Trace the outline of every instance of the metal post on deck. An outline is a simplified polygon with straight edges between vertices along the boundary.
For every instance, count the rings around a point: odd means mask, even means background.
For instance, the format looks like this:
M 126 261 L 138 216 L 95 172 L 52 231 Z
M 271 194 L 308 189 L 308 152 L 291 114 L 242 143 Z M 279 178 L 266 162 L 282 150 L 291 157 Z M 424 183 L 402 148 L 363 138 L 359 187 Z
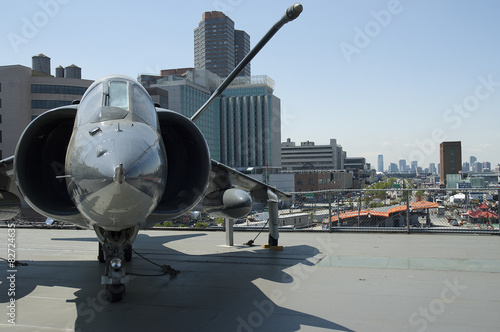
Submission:
M 337 207 L 337 227 L 340 227 L 341 226 L 340 219 L 340 215 L 339 200 L 339 195 L 337 195 L 337 201 L 336 199 Z
M 234 219 L 225 218 L 225 223 L 226 241 L 226 246 L 234 246 L 233 226 Z
M 330 233 L 332 230 L 332 193 L 330 192 L 328 196 L 329 197 L 328 201 L 329 207 L 329 212 L 328 217 L 329 215 L 329 221 L 328 225 L 329 231 Z
M 410 195 L 409 189 L 406 189 L 407 197 L 406 203 L 407 203 L 406 209 L 407 223 L 407 233 L 410 234 L 410 217 L 409 200 L 409 193 Z
M 499 227 L 498 226 L 499 232 L 500 235 L 500 182 L 499 184 L 499 188 L 497 192 L 497 207 L 498 221 L 497 219 L 498 223 Z
M 279 231 L 278 208 L 278 199 L 277 195 L 270 190 L 267 190 L 268 198 L 269 222 L 269 239 L 268 244 L 270 247 L 274 247 L 278 246 Z

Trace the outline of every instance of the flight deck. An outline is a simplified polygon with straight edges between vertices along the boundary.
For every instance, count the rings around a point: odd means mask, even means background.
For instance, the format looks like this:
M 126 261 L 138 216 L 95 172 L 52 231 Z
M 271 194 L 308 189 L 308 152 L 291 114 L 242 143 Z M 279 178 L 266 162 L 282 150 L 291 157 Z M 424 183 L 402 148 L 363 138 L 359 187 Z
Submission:
M 92 230 L 19 228 L 15 231 L 15 254 L 21 265 L 10 268 L 6 261 L 1 264 L 0 304 L 3 312 L 0 321 L 0 330 L 20 331 L 298 331 L 497 331 L 500 324 L 500 257 L 499 253 L 500 237 L 489 235 L 470 235 L 298 232 L 282 232 L 279 239 L 282 252 L 261 248 L 268 241 L 266 232 L 259 236 L 252 247 L 243 245 L 258 234 L 253 232 L 235 232 L 233 247 L 225 246 L 225 232 L 141 230 L 135 242 L 132 262 L 125 266 L 131 277 L 123 302 L 109 303 L 99 279 L 103 269 L 97 258 L 98 242 Z M 0 228 L 0 257 L 8 258 L 8 228 Z M 181 272 L 174 277 L 163 273 L 160 267 L 165 264 Z M 158 265 L 142 259 L 138 254 L 142 255 Z

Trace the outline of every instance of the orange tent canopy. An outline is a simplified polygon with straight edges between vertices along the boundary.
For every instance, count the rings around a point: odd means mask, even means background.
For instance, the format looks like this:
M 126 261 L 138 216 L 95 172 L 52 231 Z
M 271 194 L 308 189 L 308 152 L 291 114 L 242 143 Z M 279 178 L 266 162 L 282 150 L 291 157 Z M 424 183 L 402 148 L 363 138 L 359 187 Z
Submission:
M 403 206 L 394 207 L 390 209 L 386 212 L 382 211 L 369 210 L 355 211 L 351 211 L 341 214 L 338 216 L 332 216 L 332 222 L 337 221 L 339 216 L 342 219 L 347 219 L 356 217 L 360 216 L 368 216 L 389 217 L 391 214 L 399 212 L 406 211 L 407 207 L 406 205 L 401 205 Z M 421 201 L 417 202 L 409 203 L 410 210 L 413 211 L 417 210 L 433 208 L 437 208 L 440 204 L 434 202 Z

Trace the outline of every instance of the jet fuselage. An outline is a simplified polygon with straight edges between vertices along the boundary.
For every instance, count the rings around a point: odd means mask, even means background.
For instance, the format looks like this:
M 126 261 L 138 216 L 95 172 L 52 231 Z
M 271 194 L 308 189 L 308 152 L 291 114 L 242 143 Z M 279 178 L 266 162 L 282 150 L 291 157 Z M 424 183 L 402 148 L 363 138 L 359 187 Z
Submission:
M 65 170 L 69 195 L 82 215 L 92 224 L 107 230 L 116 231 L 140 225 L 156 207 L 164 191 L 166 183 L 166 153 L 158 128 L 158 120 L 154 106 L 145 89 L 136 82 L 121 76 L 105 77 L 91 86 L 83 97 L 77 113 L 75 124 L 66 155 Z

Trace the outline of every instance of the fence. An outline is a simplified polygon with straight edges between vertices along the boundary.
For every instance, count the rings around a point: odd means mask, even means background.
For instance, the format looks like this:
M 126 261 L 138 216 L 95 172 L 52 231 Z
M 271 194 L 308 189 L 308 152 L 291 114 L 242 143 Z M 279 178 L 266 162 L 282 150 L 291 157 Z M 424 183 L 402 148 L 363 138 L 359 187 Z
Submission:
M 499 233 L 499 215 L 498 196 L 500 189 L 492 188 L 450 190 L 442 189 L 399 189 L 335 190 L 311 192 L 298 192 L 292 193 L 292 200 L 288 202 L 282 202 L 279 212 L 279 221 L 281 229 L 300 229 L 338 231 L 381 231 L 404 232 L 466 232 Z
M 378 189 L 348 190 L 344 189 L 309 192 L 293 192 L 291 200 L 279 202 L 279 223 L 280 231 L 325 231 L 336 232 L 345 231 L 428 232 L 465 232 L 493 234 L 500 234 L 499 223 L 500 208 L 498 202 L 500 188 L 452 189 Z M 223 230 L 222 220 L 215 220 L 205 213 L 196 215 L 190 214 L 166 223 L 159 223 L 163 228 L 182 229 L 202 226 L 202 229 Z M 234 221 L 235 230 L 254 230 L 267 227 L 269 216 L 266 205 L 255 203 L 249 216 Z M 16 218 L 18 225 L 26 225 L 45 226 L 44 221 L 31 215 L 26 211 Z M 64 227 L 61 222 L 50 227 Z

